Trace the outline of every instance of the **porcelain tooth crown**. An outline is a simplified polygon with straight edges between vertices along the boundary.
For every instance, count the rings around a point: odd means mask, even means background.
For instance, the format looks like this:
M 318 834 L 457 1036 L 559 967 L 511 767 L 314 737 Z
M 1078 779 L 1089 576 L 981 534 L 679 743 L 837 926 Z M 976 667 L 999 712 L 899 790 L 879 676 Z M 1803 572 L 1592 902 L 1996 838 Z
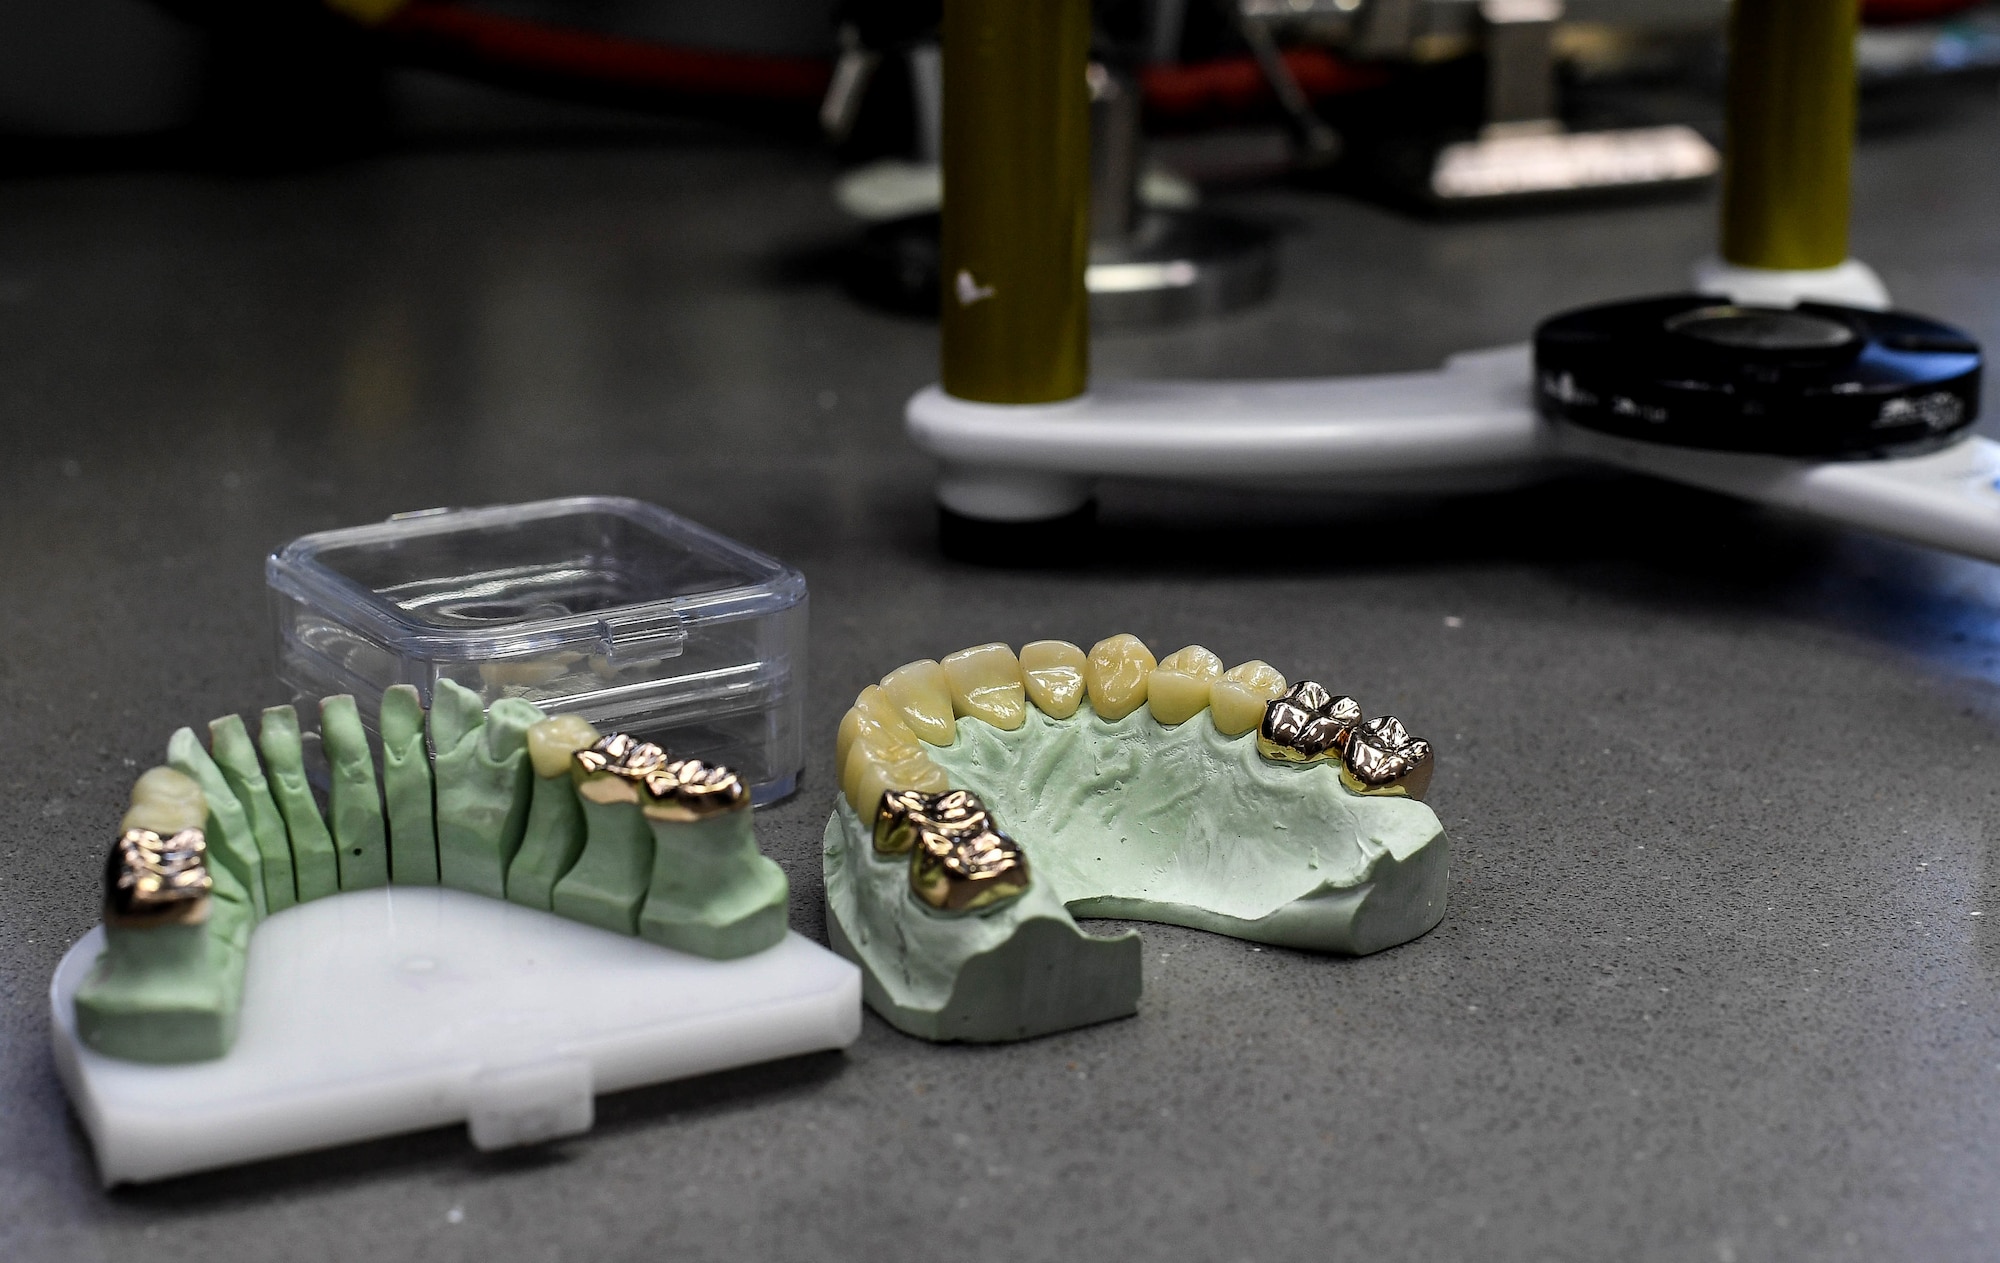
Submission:
M 1084 668 L 1084 678 L 1091 706 L 1101 718 L 1113 722 L 1124 718 L 1147 703 L 1151 675 L 1158 664 L 1152 653 L 1139 638 L 1128 633 L 1121 633 L 1098 642 L 1092 647 Z
M 1359 705 L 1349 696 L 1336 696 L 1317 682 L 1301 681 L 1282 697 L 1267 703 L 1256 741 L 1258 752 L 1269 760 L 1302 763 L 1323 761 L 1343 755 L 1362 716 Z
M 198 924 L 206 919 L 213 881 L 207 870 L 205 833 L 199 828 L 186 828 L 165 838 L 151 829 L 133 828 L 125 830 L 114 845 L 106 866 L 106 920 L 111 923 L 136 927 L 172 924 Z
M 1431 743 L 1411 735 L 1400 721 L 1392 716 L 1382 716 L 1360 725 L 1343 752 L 1343 782 L 1357 793 L 1374 794 L 1400 793 L 1422 800 L 1428 788 L 1435 763 Z

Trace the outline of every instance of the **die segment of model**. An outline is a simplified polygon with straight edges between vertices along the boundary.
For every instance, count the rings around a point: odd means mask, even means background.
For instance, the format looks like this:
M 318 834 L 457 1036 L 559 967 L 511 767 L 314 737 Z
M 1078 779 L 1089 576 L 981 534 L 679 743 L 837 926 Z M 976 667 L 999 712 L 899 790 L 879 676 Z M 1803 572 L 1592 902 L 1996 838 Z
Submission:
M 478 694 L 447 678 L 436 685 L 429 722 L 433 761 L 440 877 L 442 884 L 497 899 L 504 898 L 506 870 L 524 835 L 533 779 L 527 749 L 527 729 L 544 717 L 540 710 L 520 699 L 502 698 L 486 710 Z
M 267 708 L 262 712 L 257 744 L 264 760 L 268 781 L 283 818 L 291 846 L 298 899 L 302 903 L 339 892 L 339 868 L 333 840 L 307 778 L 303 754 L 303 742 L 296 710 L 290 704 Z
M 278 785 L 308 845 L 336 840 L 342 889 L 329 889 L 267 918 L 238 872 L 260 856 L 251 814 L 190 728 L 170 741 L 170 763 L 140 776 L 105 866 L 103 923 L 68 950 L 51 983 L 51 1025 L 58 1069 L 94 1146 L 105 1183 L 150 1179 L 464 1119 L 475 1147 L 504 1148 L 588 1130 L 597 1093 L 847 1045 L 859 1034 L 859 970 L 787 929 L 788 879 L 756 846 L 748 780 L 723 765 L 669 757 L 657 747 L 563 716 L 519 726 L 506 698 L 479 714 L 445 691 L 435 730 L 451 750 L 501 756 L 438 772 L 444 813 L 458 803 L 475 856 L 503 832 L 483 827 L 514 816 L 508 773 L 518 752 L 535 784 L 506 869 L 522 868 L 509 902 L 443 886 L 420 864 L 417 884 L 399 885 L 384 834 L 430 837 L 384 819 L 373 753 L 350 696 L 322 700 L 320 738 L 333 776 L 330 832 L 297 763 L 296 712 L 276 707 L 265 727 L 268 762 L 234 767 L 236 783 Z M 582 791 L 608 779 L 628 793 L 630 833 L 646 863 L 621 882 L 628 910 L 607 935 L 596 916 L 568 920 L 547 910 L 582 850 Z M 421 706 L 392 704 L 386 746 L 426 760 Z M 227 750 L 242 726 L 222 719 L 210 726 Z
M 296 904 L 298 900 L 292 850 L 287 829 L 258 758 L 257 750 L 240 715 L 230 714 L 209 723 L 211 756 L 247 817 L 261 854 L 267 910 L 274 913 Z
M 353 695 L 341 694 L 321 700 L 321 740 L 330 768 L 329 812 L 331 829 L 337 851 L 337 867 L 342 891 L 387 885 L 390 878 L 389 841 L 381 794 L 368 741 Z
M 405 885 L 439 885 L 433 782 L 425 732 L 426 714 L 415 686 L 401 683 L 384 691 L 380 709 L 380 725 L 383 760 L 382 780 L 389 833 L 391 881 Z

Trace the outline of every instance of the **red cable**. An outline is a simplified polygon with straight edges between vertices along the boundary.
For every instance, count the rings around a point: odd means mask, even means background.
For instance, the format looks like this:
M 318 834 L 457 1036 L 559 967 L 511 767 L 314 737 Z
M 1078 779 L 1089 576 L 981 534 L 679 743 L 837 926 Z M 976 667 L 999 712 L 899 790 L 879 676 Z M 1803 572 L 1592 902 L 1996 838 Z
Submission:
M 832 71 L 829 62 L 819 58 L 773 56 L 701 50 L 633 40 L 520 20 L 450 4 L 419 0 L 398 11 L 378 29 L 437 53 L 451 54 L 487 66 L 620 87 L 691 95 L 815 103 L 824 95 Z
M 1276 98 L 1253 57 L 1239 56 L 1197 63 L 1151 65 L 1141 71 L 1140 80 L 1148 108 L 1160 116 L 1171 117 L 1238 113 L 1272 104 Z M 1317 48 L 1296 48 L 1283 51 L 1283 59 L 1307 97 L 1336 95 L 1376 87 L 1386 81 L 1389 73 L 1381 67 L 1353 65 Z

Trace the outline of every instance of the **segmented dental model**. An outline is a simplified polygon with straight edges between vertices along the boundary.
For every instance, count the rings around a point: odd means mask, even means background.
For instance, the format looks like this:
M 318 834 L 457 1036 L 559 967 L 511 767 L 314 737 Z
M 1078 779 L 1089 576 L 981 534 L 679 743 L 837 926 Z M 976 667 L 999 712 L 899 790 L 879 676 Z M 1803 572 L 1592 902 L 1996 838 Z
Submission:
M 1191 645 L 1159 661 L 1136 636 L 1115 635 L 1085 651 L 1064 641 L 983 645 L 899 668 L 862 691 L 840 725 L 836 750 L 842 793 L 825 833 L 824 860 L 831 944 L 863 968 L 865 1001 L 900 1030 L 931 1040 L 998 1041 L 1025 1038 L 1133 1013 L 1140 993 L 1140 945 L 1135 932 L 1105 938 L 1083 934 L 1072 916 L 1158 921 L 1307 950 L 1363 955 L 1405 942 L 1431 929 L 1444 915 L 1449 843 L 1436 816 L 1425 803 L 1435 755 L 1391 716 L 1365 720 L 1357 702 L 1309 681 L 1293 686 L 1262 661 L 1227 669 L 1211 651 Z
M 512 901 L 704 957 L 726 960 L 767 949 L 786 935 L 787 878 L 756 848 L 747 789 L 732 770 L 696 760 L 670 760 L 659 748 L 622 734 L 603 736 L 577 716 L 547 717 L 528 703 L 506 698 L 483 710 L 478 695 L 448 680 L 439 682 L 428 722 L 413 686 L 392 687 L 382 702 L 385 801 L 353 698 L 339 695 L 321 703 L 321 735 L 332 773 L 328 816 L 322 816 L 305 778 L 297 715 L 289 705 L 265 710 L 255 748 L 237 715 L 212 722 L 212 753 L 185 727 L 169 740 L 168 763 L 140 776 L 105 869 L 105 946 L 74 1002 L 82 1042 L 107 1055 L 150 1062 L 185 1062 L 221 1057 L 233 1043 L 253 929 L 269 913 L 336 893 L 390 884 L 443 885 Z

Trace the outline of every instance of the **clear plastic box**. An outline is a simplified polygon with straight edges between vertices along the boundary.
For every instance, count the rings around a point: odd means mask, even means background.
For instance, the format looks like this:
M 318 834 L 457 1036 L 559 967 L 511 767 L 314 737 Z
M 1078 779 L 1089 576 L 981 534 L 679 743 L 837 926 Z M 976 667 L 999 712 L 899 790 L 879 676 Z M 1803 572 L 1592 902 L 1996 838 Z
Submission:
M 428 705 L 435 682 L 448 677 L 492 700 L 518 696 L 551 713 L 578 713 L 605 731 L 624 731 L 662 745 L 673 755 L 726 763 L 748 779 L 760 804 L 790 794 L 802 764 L 808 600 L 804 576 L 777 561 L 653 505 L 620 497 L 578 497 L 518 505 L 428 511 L 302 537 L 268 558 L 266 571 L 276 625 L 278 673 L 299 703 L 352 692 L 372 729 L 384 689 L 401 682 L 416 685 Z

